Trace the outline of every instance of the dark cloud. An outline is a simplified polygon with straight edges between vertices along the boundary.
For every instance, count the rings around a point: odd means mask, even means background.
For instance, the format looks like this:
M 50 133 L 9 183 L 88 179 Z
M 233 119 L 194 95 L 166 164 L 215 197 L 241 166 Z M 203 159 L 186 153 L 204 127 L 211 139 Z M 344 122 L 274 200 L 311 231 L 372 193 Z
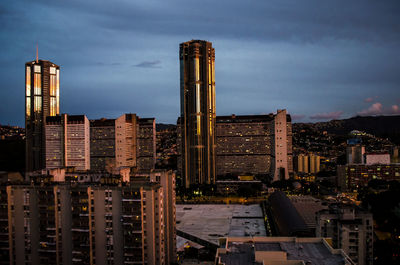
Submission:
M 324 1 L 316 0 L 300 1 L 251 1 L 206 0 L 200 5 L 194 2 L 181 0 L 161 1 L 117 1 L 95 0 L 90 1 L 72 0 L 68 1 L 21 0 L 17 1 L 0 1 L 0 40 L 4 52 L 0 54 L 0 78 L 3 87 L 0 91 L 0 122 L 22 125 L 24 120 L 24 63 L 35 58 L 35 44 L 39 43 L 39 56 L 61 65 L 61 102 L 62 112 L 86 113 L 91 116 L 110 113 L 137 112 L 139 116 L 155 116 L 159 121 L 175 123 L 179 112 L 179 73 L 178 44 L 191 39 L 205 39 L 213 42 L 216 52 L 216 77 L 217 115 L 267 113 L 286 107 L 291 113 L 303 113 L 307 117 L 333 110 L 343 110 L 342 117 L 352 116 L 364 108 L 362 100 L 369 95 L 379 94 L 379 102 L 385 106 L 391 106 L 393 98 L 398 98 L 400 58 L 398 47 L 400 43 L 400 2 L 396 0 L 382 1 L 367 0 L 343 1 Z M 161 68 L 155 72 L 145 68 Z
M 147 68 L 161 68 L 160 63 L 161 65 L 161 61 L 157 60 L 155 61 L 144 61 L 138 64 L 132 66 L 138 67 Z

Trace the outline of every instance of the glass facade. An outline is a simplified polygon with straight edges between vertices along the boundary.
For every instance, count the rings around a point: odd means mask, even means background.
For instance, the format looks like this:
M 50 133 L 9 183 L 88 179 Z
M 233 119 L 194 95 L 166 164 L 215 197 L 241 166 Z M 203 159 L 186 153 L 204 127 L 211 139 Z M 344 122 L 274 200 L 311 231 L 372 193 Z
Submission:
M 26 121 L 25 125 L 26 129 L 26 169 L 28 172 L 45 168 L 45 155 L 43 154 L 46 144 L 44 138 L 44 123 L 47 116 L 55 116 L 59 114 L 59 67 L 51 62 L 42 60 L 38 60 L 25 63 L 25 87 Z
M 182 131 L 181 135 L 182 143 L 182 173 L 186 188 L 193 184 L 211 184 L 215 182 L 215 114 L 215 90 L 213 73 L 213 69 L 215 57 L 215 52 L 210 42 L 199 40 L 194 40 L 180 44 L 181 98 L 181 125 Z

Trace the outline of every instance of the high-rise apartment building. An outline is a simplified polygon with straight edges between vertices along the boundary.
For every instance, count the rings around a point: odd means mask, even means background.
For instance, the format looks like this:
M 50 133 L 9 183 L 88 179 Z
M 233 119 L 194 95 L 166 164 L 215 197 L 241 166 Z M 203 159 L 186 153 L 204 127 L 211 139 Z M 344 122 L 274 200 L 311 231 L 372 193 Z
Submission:
M 296 157 L 296 172 L 299 173 L 318 173 L 320 170 L 320 161 L 321 157 L 317 155 L 313 154 L 305 155 L 306 154 L 301 154 Z
M 139 123 L 137 134 L 137 167 L 138 171 L 147 171 L 155 168 L 156 156 L 156 124 L 154 118 L 138 118 L 138 125 Z
M 273 154 L 274 156 L 272 160 L 272 170 L 271 174 L 273 177 L 273 181 L 281 180 L 289 178 L 289 173 L 293 172 L 292 149 L 292 129 L 290 117 L 287 117 L 286 110 L 278 110 L 274 118 L 274 122 L 272 124 L 272 132 L 274 139 L 274 143 L 272 146 Z
M 154 169 L 156 160 L 156 131 L 154 118 L 140 118 L 134 114 L 124 114 L 116 119 L 103 119 L 90 121 L 90 151 L 91 169 L 97 171 L 111 171 L 116 168 L 123 167 L 135 167 L 140 171 L 146 171 Z
M 216 174 L 215 159 L 216 155 L 215 150 L 216 141 L 215 128 L 216 113 L 215 110 L 215 51 L 210 42 L 199 40 L 192 40 L 180 44 L 179 58 L 180 60 L 180 85 L 181 107 L 181 115 L 180 119 L 181 131 L 182 174 L 185 186 L 188 187 L 192 184 L 207 184 L 214 183 Z
M 25 115 L 26 141 L 26 171 L 29 172 L 45 168 L 46 161 L 45 150 L 46 152 L 45 131 L 45 122 L 47 116 L 55 116 L 59 114 L 59 109 L 60 103 L 59 99 L 60 75 L 60 67 L 57 65 L 49 61 L 36 59 L 36 61 L 27 62 L 25 65 Z
M 46 145 L 46 163 L 45 165 L 47 169 L 66 167 L 75 167 L 76 170 L 90 170 L 90 142 L 89 121 L 85 115 L 73 115 L 61 114 L 63 115 L 49 116 L 46 119 L 45 133 Z
M 176 247 L 176 202 L 175 186 L 176 184 L 175 175 L 172 171 L 158 170 L 153 170 L 150 174 L 150 178 L 151 182 L 155 182 L 160 184 L 163 189 L 163 193 L 164 197 L 163 202 L 164 207 L 163 211 L 164 217 L 164 223 L 165 227 L 164 231 L 165 253 L 165 258 L 166 264 L 176 263 L 177 259 L 176 252 L 177 252 Z
M 271 148 L 271 144 L 273 139 L 271 135 L 271 124 L 274 119 L 274 114 L 268 115 L 243 115 L 217 116 L 216 134 L 217 140 L 216 154 L 217 178 L 228 174 L 239 175 L 268 175 L 271 170 L 272 153 Z
M 45 185 L 10 185 L 6 187 L 8 226 L 5 232 L 8 236 L 8 245 L 0 240 L 1 251 L 10 251 L 2 258 L 8 258 L 5 264 L 166 264 L 166 256 L 171 255 L 170 260 L 174 260 L 175 253 L 167 253 L 166 242 L 165 210 L 164 203 L 164 188 L 158 183 L 131 183 L 116 185 L 102 185 L 93 183 L 76 185 L 69 183 L 53 183 Z
M 351 205 L 330 205 L 329 209 L 318 212 L 316 220 L 317 220 L 316 233 L 317 237 L 327 237 L 332 238 L 333 247 L 341 249 L 358 265 L 364 265 L 373 264 L 373 218 L 371 213 L 365 212 Z

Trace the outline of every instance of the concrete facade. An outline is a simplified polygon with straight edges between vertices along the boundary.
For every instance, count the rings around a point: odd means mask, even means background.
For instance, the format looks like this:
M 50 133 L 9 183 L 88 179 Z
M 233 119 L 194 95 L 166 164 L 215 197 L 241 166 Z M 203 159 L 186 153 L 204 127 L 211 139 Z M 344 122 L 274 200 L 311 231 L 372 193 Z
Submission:
M 118 186 L 114 185 L 85 184 L 75 185 L 64 183 L 45 185 L 11 185 L 6 188 L 7 195 L 9 252 L 9 264 L 124 264 L 166 264 L 164 209 L 164 189 L 158 183 L 130 183 Z
M 318 212 L 317 217 L 316 235 L 322 237 L 327 237 L 332 238 L 332 244 L 334 248 L 341 248 L 357 265 L 366 265 L 373 264 L 373 218 L 371 213 L 364 212 L 351 205 L 330 205 L 329 209 Z
M 64 167 L 73 167 L 77 170 L 90 170 L 90 142 L 89 121 L 85 115 L 71 115 L 63 114 L 60 116 L 50 116 L 46 118 L 45 134 L 46 144 L 46 168 L 50 169 Z

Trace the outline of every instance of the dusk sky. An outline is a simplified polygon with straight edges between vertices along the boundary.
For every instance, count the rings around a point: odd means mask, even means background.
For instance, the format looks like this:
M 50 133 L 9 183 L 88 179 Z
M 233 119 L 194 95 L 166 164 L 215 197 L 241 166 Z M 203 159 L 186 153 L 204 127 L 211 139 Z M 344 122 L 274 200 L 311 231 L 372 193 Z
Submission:
M 328 1 L 317 0 L 313 1 L 207 0 L 200 1 L 170 0 L 166 1 L 100 0 L 93 1 L 83 0 L 53 1 L 45 0 L 2 0 L 0 4 L 0 81 L 0 124 L 24 126 L 24 63 L 35 59 L 37 43 L 39 47 L 39 58 L 52 61 L 61 67 L 60 101 L 62 113 L 86 114 L 90 120 L 103 117 L 115 118 L 124 113 L 135 113 L 141 117 L 155 117 L 158 123 L 176 123 L 180 108 L 179 93 L 179 43 L 194 39 L 202 39 L 212 42 L 216 52 L 216 115 L 243 114 L 263 114 L 286 108 L 296 122 L 312 122 L 363 115 L 400 114 L 400 1 L 344 1 L 340 0 Z

